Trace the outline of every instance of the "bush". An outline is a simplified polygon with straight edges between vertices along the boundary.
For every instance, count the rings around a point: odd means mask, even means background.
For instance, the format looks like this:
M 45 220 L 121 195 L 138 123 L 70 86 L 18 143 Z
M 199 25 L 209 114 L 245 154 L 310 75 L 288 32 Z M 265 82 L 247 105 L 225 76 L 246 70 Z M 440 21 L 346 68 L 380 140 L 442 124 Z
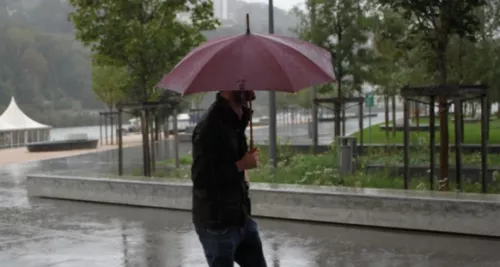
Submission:
M 338 171 L 336 146 L 332 145 L 328 152 L 321 154 L 293 154 L 289 144 L 278 146 L 277 154 L 278 164 L 276 169 L 270 166 L 267 150 L 261 150 L 261 167 L 250 171 L 250 178 L 252 182 L 311 185 L 340 186 L 360 188 L 381 188 L 404 189 L 403 177 L 391 175 L 388 169 L 376 172 L 365 172 L 364 166 L 369 163 L 384 163 L 387 167 L 402 162 L 402 152 L 398 150 L 374 149 L 367 152 L 358 160 L 357 172 L 352 175 L 341 176 Z M 181 168 L 169 173 L 160 171 L 174 165 L 174 160 L 161 161 L 157 163 L 157 176 L 162 178 L 169 177 L 178 177 L 182 179 L 190 179 L 190 167 L 193 158 L 189 155 L 180 158 Z M 413 140 L 423 148 L 419 151 L 411 151 L 410 164 L 428 163 L 428 146 L 423 139 Z M 408 188 L 416 190 L 426 190 L 430 188 L 427 177 L 415 177 L 410 180 Z M 480 155 L 476 153 L 462 156 L 464 164 L 478 164 L 480 160 Z M 500 192 L 500 174 L 495 173 L 493 183 L 489 185 L 490 192 Z M 463 185 L 465 192 L 481 192 L 481 183 L 472 183 Z M 500 156 L 494 155 L 489 155 L 489 162 L 500 162 Z M 142 171 L 138 170 L 134 175 L 142 176 Z M 451 191 L 455 187 L 452 180 L 450 185 Z M 450 155 L 450 160 L 454 160 L 454 155 Z

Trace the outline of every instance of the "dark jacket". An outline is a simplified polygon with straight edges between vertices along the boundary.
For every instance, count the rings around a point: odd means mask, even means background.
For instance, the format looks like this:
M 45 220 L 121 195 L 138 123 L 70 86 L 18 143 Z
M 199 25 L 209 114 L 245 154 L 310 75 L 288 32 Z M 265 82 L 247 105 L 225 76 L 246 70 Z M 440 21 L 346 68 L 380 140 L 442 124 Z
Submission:
M 225 228 L 231 226 L 242 226 L 250 215 L 250 200 L 248 196 L 248 187 L 244 178 L 244 172 L 239 172 L 235 163 L 242 158 L 248 150 L 245 132 L 250 116 L 250 111 L 245 109 L 241 121 L 230 106 L 227 100 L 217 95 L 217 100 L 207 111 L 196 126 L 192 138 L 193 151 L 192 149 L 193 160 L 191 175 L 193 182 L 193 223 L 210 228 Z

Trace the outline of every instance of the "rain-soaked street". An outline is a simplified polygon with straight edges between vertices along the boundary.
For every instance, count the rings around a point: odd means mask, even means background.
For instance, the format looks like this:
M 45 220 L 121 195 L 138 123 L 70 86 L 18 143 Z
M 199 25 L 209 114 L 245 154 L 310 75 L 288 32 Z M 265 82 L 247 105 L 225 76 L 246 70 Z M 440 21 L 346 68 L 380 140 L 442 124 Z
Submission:
M 40 172 L 69 172 L 88 175 L 107 172 L 111 174 L 116 167 L 111 162 L 117 158 L 114 150 L 99 153 L 52 160 L 0 167 L 0 267 L 51 267 L 55 266 L 70 267 L 126 267 L 130 266 L 161 267 L 189 267 L 206 266 L 200 245 L 190 223 L 190 214 L 185 212 L 40 199 L 28 199 L 24 187 L 26 174 Z M 294 267 L 350 266 L 369 267 L 411 266 L 461 267 L 472 266 L 500 266 L 499 242 L 495 240 L 465 237 L 348 227 L 335 225 L 323 225 L 258 219 L 269 266 Z M 140 161 L 142 153 L 136 148 L 127 148 L 125 152 L 126 171 L 130 172 Z M 171 150 L 170 145 L 162 145 L 158 151 L 160 155 Z M 181 147 L 182 153 L 186 153 L 189 147 Z

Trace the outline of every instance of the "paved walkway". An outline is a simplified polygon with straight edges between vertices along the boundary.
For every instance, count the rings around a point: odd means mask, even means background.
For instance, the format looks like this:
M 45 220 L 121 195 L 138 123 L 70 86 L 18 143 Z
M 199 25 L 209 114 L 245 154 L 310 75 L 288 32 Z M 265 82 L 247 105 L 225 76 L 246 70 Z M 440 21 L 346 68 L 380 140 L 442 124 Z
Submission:
M 44 152 L 30 153 L 26 147 L 15 148 L 9 149 L 0 149 L 0 166 L 7 164 L 20 163 L 41 160 L 66 157 L 96 152 L 108 150 L 117 148 L 117 144 L 113 145 L 101 145 L 94 149 L 87 149 L 66 151 Z M 123 141 L 123 146 L 125 147 L 136 146 L 141 144 L 141 135 L 134 134 L 124 136 Z
M 191 215 L 185 212 L 103 205 L 73 202 L 27 198 L 24 186 L 26 173 L 30 173 L 60 168 L 78 168 L 78 164 L 96 165 L 104 159 L 96 155 L 85 158 L 86 162 L 79 160 L 59 159 L 4 166 L 0 167 L 0 262 L 2 267 L 88 267 L 132 267 L 199 267 L 206 266 L 201 249 L 191 225 Z M 427 267 L 500 267 L 499 241 L 467 237 L 412 233 L 397 231 L 385 231 L 328 225 L 310 224 L 268 220 L 258 220 L 262 234 L 268 266 L 277 267 L 327 267 L 331 266 L 380 267 L 404 266 Z

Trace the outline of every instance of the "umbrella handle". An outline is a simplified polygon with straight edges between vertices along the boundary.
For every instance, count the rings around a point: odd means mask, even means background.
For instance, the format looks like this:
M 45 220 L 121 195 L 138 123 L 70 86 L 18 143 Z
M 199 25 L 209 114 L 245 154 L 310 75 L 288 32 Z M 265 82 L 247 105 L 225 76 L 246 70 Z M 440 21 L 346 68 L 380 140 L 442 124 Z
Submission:
M 250 129 L 250 151 L 253 151 L 254 149 L 253 129 L 253 124 L 252 119 L 253 117 L 252 102 L 250 99 L 248 102 L 248 106 L 251 111 L 250 119 L 249 123 Z

